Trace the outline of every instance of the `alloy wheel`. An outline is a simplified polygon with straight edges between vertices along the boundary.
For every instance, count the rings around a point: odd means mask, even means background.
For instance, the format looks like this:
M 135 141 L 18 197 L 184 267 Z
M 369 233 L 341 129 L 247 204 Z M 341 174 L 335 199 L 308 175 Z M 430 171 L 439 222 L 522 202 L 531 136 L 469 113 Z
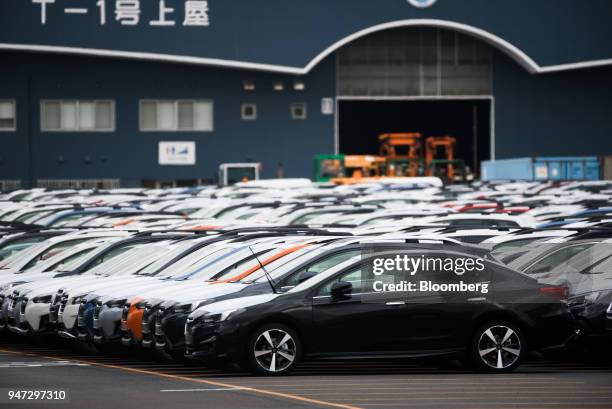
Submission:
M 255 342 L 253 351 L 255 360 L 260 367 L 266 371 L 273 373 L 281 372 L 291 366 L 295 360 L 297 355 L 297 348 L 296 343 L 292 336 L 286 331 L 279 329 L 267 329 L 260 334 Z
M 482 361 L 489 367 L 498 370 L 502 370 L 510 367 L 515 364 L 520 357 L 522 348 L 519 334 L 510 327 L 503 325 L 495 325 L 486 329 L 481 335 L 478 341 L 478 353 Z

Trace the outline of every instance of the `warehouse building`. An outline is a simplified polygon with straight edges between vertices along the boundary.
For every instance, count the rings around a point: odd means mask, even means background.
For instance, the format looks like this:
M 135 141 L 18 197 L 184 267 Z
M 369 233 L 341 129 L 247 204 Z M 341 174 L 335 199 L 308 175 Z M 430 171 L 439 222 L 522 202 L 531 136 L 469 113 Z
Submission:
M 452 135 L 458 139 L 457 153 L 474 170 L 482 160 L 528 156 L 593 155 L 612 154 L 612 24 L 612 3 L 608 0 L 384 0 L 4 0 L 0 6 L 0 178 L 3 188 L 22 186 L 151 186 L 167 184 L 185 185 L 214 180 L 221 162 L 260 162 L 263 176 L 310 177 L 313 155 L 325 153 L 365 154 L 378 152 L 377 134 L 388 132 L 417 132 L 434 136 Z

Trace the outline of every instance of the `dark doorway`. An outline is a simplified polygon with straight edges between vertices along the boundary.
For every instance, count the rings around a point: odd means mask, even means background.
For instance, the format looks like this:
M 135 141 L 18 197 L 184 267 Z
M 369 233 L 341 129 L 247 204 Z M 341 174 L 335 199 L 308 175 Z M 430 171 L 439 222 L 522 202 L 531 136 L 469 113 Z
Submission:
M 457 139 L 456 158 L 464 159 L 467 166 L 478 174 L 481 161 L 490 159 L 491 119 L 491 101 L 487 99 L 478 100 L 339 100 L 339 152 L 345 154 L 379 154 L 378 135 L 385 133 L 406 132 L 421 132 L 424 138 L 431 136 L 452 136 Z

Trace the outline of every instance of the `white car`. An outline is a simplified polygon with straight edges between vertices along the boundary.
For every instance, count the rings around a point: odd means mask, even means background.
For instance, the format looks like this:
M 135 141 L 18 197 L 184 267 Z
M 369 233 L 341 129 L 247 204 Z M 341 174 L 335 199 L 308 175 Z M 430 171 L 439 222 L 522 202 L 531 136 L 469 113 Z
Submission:
M 506 214 L 488 214 L 458 213 L 439 217 L 430 217 L 422 219 L 422 222 L 427 223 L 438 223 L 447 224 L 454 227 L 465 226 L 473 227 L 477 226 L 488 227 L 506 227 L 510 228 L 517 227 L 532 227 L 536 224 L 536 220 L 529 216 L 522 215 L 514 216 Z

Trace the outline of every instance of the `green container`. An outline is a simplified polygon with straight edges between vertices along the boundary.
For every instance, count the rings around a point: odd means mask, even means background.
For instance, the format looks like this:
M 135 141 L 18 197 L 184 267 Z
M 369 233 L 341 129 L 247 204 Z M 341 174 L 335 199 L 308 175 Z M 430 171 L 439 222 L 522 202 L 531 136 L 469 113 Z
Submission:
M 344 160 L 346 155 L 324 154 L 314 155 L 313 165 L 313 181 L 318 182 L 327 182 L 334 178 L 343 177 L 345 173 Z

